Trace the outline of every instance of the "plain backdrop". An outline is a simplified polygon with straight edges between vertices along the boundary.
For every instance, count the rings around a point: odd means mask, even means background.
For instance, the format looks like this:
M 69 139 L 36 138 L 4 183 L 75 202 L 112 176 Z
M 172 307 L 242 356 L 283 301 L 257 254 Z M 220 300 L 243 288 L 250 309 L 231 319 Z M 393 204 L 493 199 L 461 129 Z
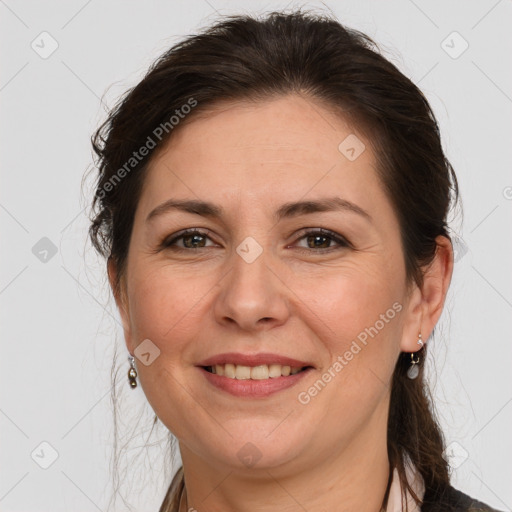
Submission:
M 510 266 L 512 251 L 512 142 L 511 1 L 352 0 L 302 3 L 211 0 L 166 1 L 72 0 L 51 2 L 0 0 L 1 68 L 0 82 L 1 164 L 0 207 L 1 245 L 0 284 L 1 351 L 0 356 L 0 511 L 106 511 L 110 495 L 112 428 L 110 378 L 114 346 L 119 346 L 122 439 L 129 441 L 123 461 L 126 503 L 119 501 L 113 510 L 158 510 L 168 478 L 158 468 L 164 444 L 146 452 L 143 447 L 151 420 L 141 389 L 129 390 L 124 373 L 128 369 L 118 317 L 106 286 L 105 266 L 87 242 L 87 205 L 91 197 L 90 182 L 81 180 L 92 162 L 90 136 L 119 95 L 138 81 L 151 62 L 169 46 L 229 13 L 257 13 L 299 6 L 334 15 L 346 25 L 364 31 L 380 44 L 385 54 L 424 91 L 440 122 L 444 147 L 459 177 L 464 213 L 453 222 L 458 259 L 446 307 L 428 361 L 436 403 L 447 440 L 455 487 L 502 510 L 512 510 L 512 439 L 511 333 L 512 285 Z

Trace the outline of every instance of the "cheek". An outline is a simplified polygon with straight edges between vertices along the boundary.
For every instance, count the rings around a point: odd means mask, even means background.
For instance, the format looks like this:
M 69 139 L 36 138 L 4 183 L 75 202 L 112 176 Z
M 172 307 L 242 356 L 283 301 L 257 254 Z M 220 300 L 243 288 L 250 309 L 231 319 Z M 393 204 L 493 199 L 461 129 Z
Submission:
M 136 345 L 149 338 L 159 349 L 159 356 L 148 366 L 138 362 L 137 367 L 139 380 L 148 401 L 160 420 L 176 435 L 181 439 L 188 439 L 194 430 L 184 418 L 194 416 L 192 411 L 189 416 L 176 415 L 177 410 L 184 411 L 193 408 L 196 403 L 190 404 L 190 393 L 186 384 L 190 377 L 190 372 L 195 370 L 188 367 L 191 359 L 188 352 L 194 344 L 194 338 L 200 339 L 200 334 L 204 327 L 201 323 L 205 312 L 201 313 L 202 304 L 213 284 L 208 285 L 202 278 L 187 276 L 185 272 L 172 272 L 164 266 L 149 268 L 133 267 L 132 275 L 136 277 L 129 284 L 131 329 Z
M 317 279 L 313 278 L 297 280 L 295 289 L 303 304 L 301 314 L 302 320 L 308 317 L 309 328 L 329 355 L 322 370 L 326 380 L 338 382 L 331 387 L 331 392 L 337 395 L 336 403 L 356 406 L 361 403 L 362 394 L 379 394 L 383 389 L 382 384 L 389 382 L 399 351 L 399 345 L 402 323 L 403 299 L 399 269 L 393 272 L 377 265 L 368 265 L 337 272 L 328 278 Z
M 195 331 L 199 328 L 197 315 L 201 307 L 201 299 L 205 299 L 209 286 L 200 279 L 192 276 L 187 277 L 186 273 L 172 272 L 164 267 L 158 267 L 154 269 L 143 268 L 141 264 L 140 268 L 134 268 L 133 275 L 138 277 L 132 281 L 130 291 L 130 314 L 132 331 L 135 337 L 135 344 L 139 343 L 144 339 L 148 338 L 159 347 L 163 355 L 173 354 L 177 357 L 180 353 L 180 344 L 188 341 Z
M 303 303 L 301 317 L 311 310 L 307 317 L 316 319 L 315 329 L 320 328 L 324 339 L 329 340 L 329 347 L 343 349 L 348 341 L 353 339 L 375 324 L 382 335 L 392 330 L 390 325 L 399 323 L 395 320 L 400 317 L 396 309 L 402 309 L 394 303 L 400 304 L 403 296 L 398 273 L 373 266 L 368 265 L 352 268 L 336 269 L 329 274 L 325 273 L 315 276 L 304 276 L 294 281 L 293 290 Z

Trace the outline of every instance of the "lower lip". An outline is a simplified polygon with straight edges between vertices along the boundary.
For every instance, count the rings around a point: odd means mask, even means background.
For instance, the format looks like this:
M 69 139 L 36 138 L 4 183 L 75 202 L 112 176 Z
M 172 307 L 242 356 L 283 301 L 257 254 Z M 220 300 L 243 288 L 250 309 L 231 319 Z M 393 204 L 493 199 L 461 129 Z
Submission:
M 293 375 L 259 380 L 247 379 L 238 380 L 211 373 L 201 367 L 198 367 L 210 384 L 237 397 L 258 398 L 263 398 L 296 385 L 300 381 L 314 368 L 310 368 Z

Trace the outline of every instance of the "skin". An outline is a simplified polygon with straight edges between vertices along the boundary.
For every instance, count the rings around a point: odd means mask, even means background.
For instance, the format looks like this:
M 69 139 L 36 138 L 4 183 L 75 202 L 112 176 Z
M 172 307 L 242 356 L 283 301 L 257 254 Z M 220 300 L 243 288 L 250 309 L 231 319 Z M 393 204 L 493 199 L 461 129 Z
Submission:
M 407 282 L 397 217 L 375 170 L 377 164 L 369 142 L 357 130 L 313 100 L 291 95 L 262 102 L 225 104 L 180 126 L 167 145 L 152 161 L 137 209 L 121 291 L 115 294 L 123 323 L 126 345 L 131 354 L 142 340 L 150 339 L 161 353 L 149 366 L 138 363 L 139 382 L 158 417 L 179 440 L 186 479 L 188 506 L 201 511 L 378 511 L 383 501 L 389 474 L 386 438 L 391 376 L 400 352 L 417 352 L 418 332 L 427 340 L 441 313 L 452 273 L 452 248 L 448 239 L 439 236 L 437 256 L 426 270 L 422 288 Z M 273 352 L 309 362 L 316 368 L 297 385 L 263 399 L 236 398 L 212 387 L 195 365 L 207 357 L 227 351 L 248 353 Z M 403 307 L 307 405 L 300 403 L 296 397 L 316 382 L 364 329 L 371 326 L 397 302 Z M 371 220 L 350 211 L 319 212 L 275 221 L 271 214 L 284 203 L 335 196 L 354 202 L 371 216 Z M 174 210 L 145 222 L 150 211 L 170 198 L 200 199 L 221 205 L 225 211 L 219 220 Z M 199 249 L 186 249 L 183 238 L 175 244 L 184 250 L 158 247 L 161 241 L 188 227 L 211 231 L 209 236 L 198 240 Z M 339 245 L 332 238 L 322 239 L 320 250 L 304 236 L 304 228 L 325 228 L 348 239 L 350 247 Z M 337 148 L 349 134 L 356 134 L 367 148 L 355 161 L 349 161 Z M 235 250 L 250 235 L 264 251 L 253 263 L 247 263 Z M 256 446 L 261 459 L 248 468 L 236 454 L 248 441 Z M 109 277 L 113 286 L 117 269 L 109 263 Z

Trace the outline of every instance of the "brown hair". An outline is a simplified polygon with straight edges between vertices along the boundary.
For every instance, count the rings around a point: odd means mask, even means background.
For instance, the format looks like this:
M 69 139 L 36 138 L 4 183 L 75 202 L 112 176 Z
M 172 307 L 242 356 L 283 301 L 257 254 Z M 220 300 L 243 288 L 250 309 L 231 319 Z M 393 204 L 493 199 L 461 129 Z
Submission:
M 276 12 L 259 19 L 248 16 L 229 16 L 198 35 L 189 37 L 170 49 L 156 60 L 140 83 L 125 95 L 93 137 L 93 147 L 97 155 L 98 176 L 89 236 L 95 248 L 104 256 L 113 259 L 118 271 L 117 289 L 124 272 L 135 212 L 148 164 L 157 149 L 164 145 L 176 127 L 218 103 L 227 100 L 263 100 L 286 94 L 300 94 L 338 112 L 368 135 L 377 156 L 379 174 L 399 220 L 408 282 L 421 285 L 424 268 L 433 260 L 437 247 L 435 239 L 439 234 L 448 237 L 447 216 L 451 205 L 458 200 L 458 187 L 454 171 L 443 153 L 437 121 L 423 93 L 388 60 L 381 55 L 375 43 L 365 34 L 345 27 L 330 17 L 298 11 L 290 14 Z M 434 414 L 432 401 L 424 380 L 422 363 L 418 378 L 410 380 L 406 374 L 411 354 L 401 353 L 393 374 L 387 436 L 390 465 L 398 469 L 402 485 L 412 492 L 406 479 L 405 460 L 408 456 L 424 478 L 427 496 L 437 496 L 449 486 L 448 466 L 443 457 L 443 436 Z M 184 485 L 181 469 L 175 476 L 160 511 L 175 511 Z M 150 146 L 146 157 L 132 161 L 134 151 Z M 426 360 L 425 346 L 420 353 L 420 362 Z

